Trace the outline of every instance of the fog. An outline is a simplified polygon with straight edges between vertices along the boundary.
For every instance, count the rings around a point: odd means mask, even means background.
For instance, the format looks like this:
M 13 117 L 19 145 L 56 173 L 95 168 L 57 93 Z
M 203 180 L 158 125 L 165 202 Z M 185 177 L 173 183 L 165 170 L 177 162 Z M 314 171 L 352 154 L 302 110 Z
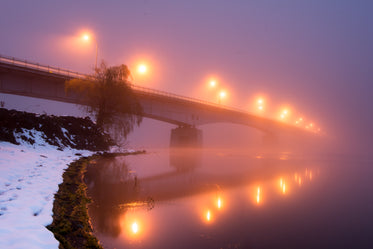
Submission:
M 0 53 L 6 55 L 86 73 L 92 72 L 95 58 L 95 49 L 93 45 L 85 47 L 78 43 L 77 38 L 83 30 L 88 30 L 94 34 L 98 47 L 98 58 L 114 65 L 122 63 L 128 64 L 135 74 L 135 65 L 140 60 L 148 61 L 151 73 L 145 80 L 134 74 L 134 83 L 148 87 L 216 102 L 216 96 L 205 93 L 206 78 L 213 76 L 217 77 L 221 88 L 227 89 L 229 95 L 223 104 L 247 110 L 254 97 L 262 93 L 268 97 L 270 106 L 275 109 L 282 105 L 291 105 L 295 114 L 304 116 L 321 127 L 329 144 L 334 151 L 345 153 L 372 154 L 373 142 L 372 86 L 373 74 L 373 58 L 372 1 L 318 1 L 302 2 L 289 0 L 285 1 L 150 1 L 78 1 L 51 2 L 22 0 L 18 1 L 4 0 L 0 12 L 0 29 L 4 35 L 0 41 Z M 259 141 L 261 135 L 249 128 L 230 124 L 212 124 L 203 126 L 205 145 L 240 146 L 251 146 Z M 147 119 L 128 139 L 128 146 L 140 147 L 168 146 L 171 125 Z M 12 100 L 8 96 L 5 102 L 11 104 Z

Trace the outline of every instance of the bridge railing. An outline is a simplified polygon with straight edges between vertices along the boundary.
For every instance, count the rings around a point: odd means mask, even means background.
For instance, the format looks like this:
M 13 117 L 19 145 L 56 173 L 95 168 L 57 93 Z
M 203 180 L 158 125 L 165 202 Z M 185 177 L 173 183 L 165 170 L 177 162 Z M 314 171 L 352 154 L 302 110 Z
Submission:
M 229 110 L 253 115 L 253 113 L 237 108 L 232 107 L 221 104 L 216 103 L 209 101 L 199 99 L 176 94 L 167 92 L 166 91 L 158 90 L 141 86 L 131 83 L 130 86 L 134 89 L 140 91 L 144 93 L 158 95 L 164 96 L 180 100 L 189 101 L 189 102 L 198 103 L 202 104 L 221 108 Z
M 53 74 L 61 75 L 62 76 L 66 76 L 70 78 L 83 78 L 87 76 L 85 75 L 80 73 L 57 67 L 55 67 L 47 65 L 42 65 L 38 63 L 30 62 L 26 60 L 22 60 L 17 58 L 0 55 L 0 62 L 5 63 L 11 65 L 15 65 L 22 68 L 28 69 L 32 69 L 41 71 Z

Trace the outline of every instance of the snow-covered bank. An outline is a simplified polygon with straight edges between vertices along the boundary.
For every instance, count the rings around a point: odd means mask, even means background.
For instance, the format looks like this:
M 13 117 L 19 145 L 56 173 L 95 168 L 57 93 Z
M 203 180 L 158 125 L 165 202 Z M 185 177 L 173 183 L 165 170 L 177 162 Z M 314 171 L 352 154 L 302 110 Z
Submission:
M 21 145 L 16 145 L 6 142 L 0 142 L 0 248 L 58 248 L 59 243 L 45 226 L 52 222 L 52 211 L 54 198 L 54 194 L 58 189 L 58 184 L 62 182 L 62 175 L 64 170 L 68 164 L 80 157 L 80 154 L 87 156 L 94 152 L 87 151 L 75 150 L 67 148 L 61 151 L 54 146 L 52 146 L 39 140 L 36 144 L 32 145 L 25 143 L 21 143 Z

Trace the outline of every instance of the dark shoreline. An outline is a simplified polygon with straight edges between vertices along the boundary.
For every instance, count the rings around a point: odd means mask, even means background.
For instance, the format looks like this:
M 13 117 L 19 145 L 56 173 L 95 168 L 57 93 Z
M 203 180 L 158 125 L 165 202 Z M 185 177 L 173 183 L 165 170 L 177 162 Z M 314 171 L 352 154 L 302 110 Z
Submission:
M 146 151 L 137 151 L 132 153 L 102 153 L 93 155 L 89 157 L 83 157 L 69 164 L 68 168 L 63 172 L 63 182 L 59 186 L 58 192 L 55 195 L 55 199 L 53 205 L 53 223 L 47 226 L 47 228 L 54 233 L 55 238 L 60 242 L 59 248 L 63 249 L 70 248 L 103 248 L 100 244 L 98 239 L 93 235 L 93 231 L 88 213 L 87 205 L 92 201 L 87 196 L 86 191 L 87 187 L 84 181 L 84 175 L 86 171 L 86 168 L 92 160 L 98 160 L 102 158 L 114 158 L 112 157 L 131 155 L 144 154 Z

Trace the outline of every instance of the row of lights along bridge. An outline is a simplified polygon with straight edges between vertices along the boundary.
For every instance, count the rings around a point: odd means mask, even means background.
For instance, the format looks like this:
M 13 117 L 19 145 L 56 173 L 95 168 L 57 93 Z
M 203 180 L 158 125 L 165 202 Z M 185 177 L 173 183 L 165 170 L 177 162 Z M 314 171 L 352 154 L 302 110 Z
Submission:
M 276 119 L 311 131 L 316 133 L 320 133 L 321 129 L 315 125 L 315 123 L 311 121 L 307 121 L 303 116 L 298 116 L 296 119 L 288 107 L 281 108 L 273 114 L 269 113 L 266 99 L 263 97 L 254 97 L 254 103 L 248 109 L 253 112 L 259 115 L 265 116 L 269 118 Z M 208 81 L 208 88 L 216 93 L 217 99 L 218 104 L 222 104 L 224 100 L 228 97 L 228 92 L 223 88 L 219 88 L 219 81 L 213 78 Z M 96 52 L 95 57 L 95 69 L 97 68 L 98 50 L 98 44 L 96 39 L 88 32 L 84 32 L 81 36 L 83 41 L 88 42 L 94 42 L 96 46 L 95 49 Z M 144 63 L 139 63 L 137 66 L 137 72 L 141 75 L 145 75 L 148 71 L 148 65 Z

